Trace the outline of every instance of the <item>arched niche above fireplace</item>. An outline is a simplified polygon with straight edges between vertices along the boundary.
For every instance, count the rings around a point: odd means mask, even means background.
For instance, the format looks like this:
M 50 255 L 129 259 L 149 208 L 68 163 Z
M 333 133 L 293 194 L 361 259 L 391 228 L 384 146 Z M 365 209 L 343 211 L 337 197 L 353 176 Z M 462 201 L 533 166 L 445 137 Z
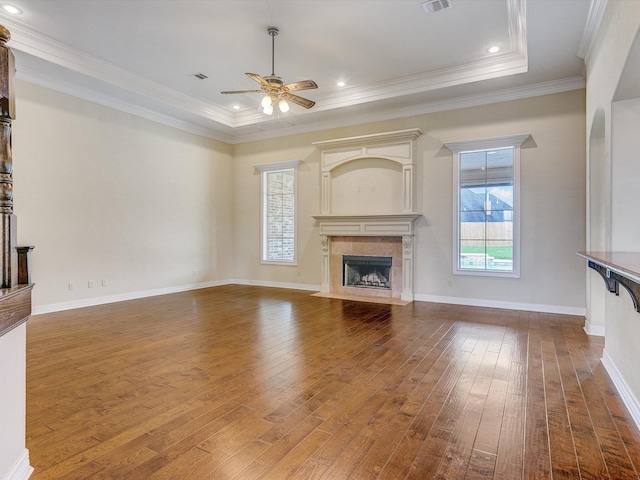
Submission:
M 330 140 L 312 143 L 321 151 L 321 215 L 333 215 L 356 214 L 369 215 L 398 213 L 407 214 L 416 212 L 416 189 L 415 140 L 423 133 L 419 128 L 411 129 Z M 379 191 L 385 184 L 389 190 Z M 392 198 L 388 195 L 398 195 Z

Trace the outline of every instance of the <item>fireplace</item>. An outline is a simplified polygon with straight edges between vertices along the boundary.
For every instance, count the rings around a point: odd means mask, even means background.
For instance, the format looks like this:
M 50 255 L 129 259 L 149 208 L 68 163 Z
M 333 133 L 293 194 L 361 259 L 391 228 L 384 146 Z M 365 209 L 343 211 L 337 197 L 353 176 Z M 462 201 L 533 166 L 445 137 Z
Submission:
M 392 257 L 366 256 L 343 255 L 343 286 L 361 288 L 384 289 L 391 290 L 391 275 Z
M 411 303 L 414 298 L 414 222 L 422 215 L 417 213 L 415 140 L 423 133 L 417 128 L 323 141 L 313 143 L 321 152 L 320 215 L 314 216 L 318 223 L 322 249 L 322 281 L 320 294 L 377 298 Z
M 361 296 L 393 299 L 400 299 L 403 287 L 402 268 L 403 255 L 402 244 L 402 237 L 342 236 L 330 236 L 331 251 L 328 268 L 330 278 L 328 282 L 332 293 L 343 295 Z

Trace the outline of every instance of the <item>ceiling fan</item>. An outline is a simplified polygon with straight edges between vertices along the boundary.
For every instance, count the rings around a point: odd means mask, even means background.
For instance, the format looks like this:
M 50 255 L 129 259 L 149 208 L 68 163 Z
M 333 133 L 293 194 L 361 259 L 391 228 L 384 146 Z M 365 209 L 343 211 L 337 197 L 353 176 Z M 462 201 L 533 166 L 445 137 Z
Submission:
M 253 90 L 227 91 L 222 91 L 221 94 L 231 94 L 264 93 L 265 95 L 261 102 L 262 112 L 268 115 L 272 115 L 274 106 L 277 106 L 282 113 L 289 111 L 289 106 L 286 100 L 308 109 L 314 106 L 315 102 L 291 93 L 293 91 L 297 91 L 318 88 L 316 83 L 312 80 L 307 80 L 291 83 L 285 85 L 282 77 L 275 75 L 274 70 L 274 63 L 275 37 L 279 32 L 278 28 L 274 27 L 268 27 L 268 32 L 272 39 L 272 74 L 263 77 L 254 73 L 246 73 L 247 76 L 259 84 L 261 88 Z

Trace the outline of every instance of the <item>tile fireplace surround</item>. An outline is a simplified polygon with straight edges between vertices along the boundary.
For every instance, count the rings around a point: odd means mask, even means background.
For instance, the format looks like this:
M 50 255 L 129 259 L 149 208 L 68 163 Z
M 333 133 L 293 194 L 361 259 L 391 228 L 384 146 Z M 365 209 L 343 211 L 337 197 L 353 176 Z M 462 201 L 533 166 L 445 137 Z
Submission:
M 322 278 L 321 293 L 328 294 L 363 296 L 374 298 L 387 298 L 410 302 L 414 300 L 414 223 L 421 215 L 416 210 L 415 140 L 423 133 L 418 129 L 406 130 L 317 142 L 312 144 L 321 150 L 321 214 L 314 217 L 318 223 L 322 247 Z M 348 172 L 356 178 L 367 178 L 375 168 L 379 168 L 381 160 L 390 162 L 391 167 L 384 173 L 389 177 L 383 180 L 391 184 L 402 198 L 394 198 L 392 204 L 402 211 L 395 213 L 385 213 L 390 208 L 388 204 L 377 205 L 373 202 L 365 202 L 364 211 L 348 212 L 354 208 L 350 203 L 335 205 L 335 198 L 344 198 L 333 193 L 333 179 L 340 171 L 340 167 L 349 163 Z M 387 290 L 342 286 L 342 255 L 381 256 L 392 256 L 392 290 Z

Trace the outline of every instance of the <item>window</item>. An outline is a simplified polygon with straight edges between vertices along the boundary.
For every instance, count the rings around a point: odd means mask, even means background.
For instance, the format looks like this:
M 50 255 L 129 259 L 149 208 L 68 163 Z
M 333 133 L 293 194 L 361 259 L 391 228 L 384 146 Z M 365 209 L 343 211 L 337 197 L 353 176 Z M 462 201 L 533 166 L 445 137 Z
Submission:
M 261 171 L 262 180 L 261 195 L 261 237 L 262 247 L 261 259 L 263 263 L 271 263 L 295 265 L 296 261 L 296 178 L 298 161 L 273 164 L 256 165 L 255 168 Z
M 520 147 L 529 134 L 450 143 L 445 145 L 454 152 L 454 237 L 453 274 L 518 277 L 520 273 L 519 266 L 519 169 Z

